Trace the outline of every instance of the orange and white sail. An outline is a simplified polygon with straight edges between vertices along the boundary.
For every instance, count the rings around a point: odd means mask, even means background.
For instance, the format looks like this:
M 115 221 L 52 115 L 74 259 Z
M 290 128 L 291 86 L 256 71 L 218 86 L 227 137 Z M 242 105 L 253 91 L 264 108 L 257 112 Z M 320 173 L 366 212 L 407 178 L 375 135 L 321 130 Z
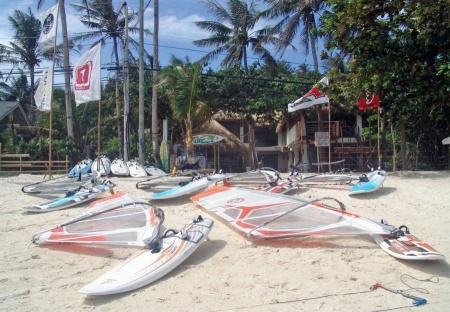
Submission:
M 108 245 L 136 246 L 141 247 L 148 246 L 152 239 L 159 236 L 160 226 L 164 218 L 164 214 L 160 209 L 153 206 L 150 203 L 139 198 L 123 192 L 119 192 L 108 197 L 93 202 L 87 210 L 79 216 L 65 223 L 39 233 L 33 236 L 33 242 L 38 244 L 55 243 L 89 244 Z

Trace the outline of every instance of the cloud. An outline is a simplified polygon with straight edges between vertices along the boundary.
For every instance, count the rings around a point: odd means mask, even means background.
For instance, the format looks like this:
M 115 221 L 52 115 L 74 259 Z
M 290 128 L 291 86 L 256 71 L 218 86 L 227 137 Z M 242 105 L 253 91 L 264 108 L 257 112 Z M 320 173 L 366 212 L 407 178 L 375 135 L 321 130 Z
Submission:
M 191 42 L 194 40 L 202 39 L 207 37 L 208 33 L 198 28 L 193 22 L 198 21 L 206 20 L 206 18 L 196 14 L 192 14 L 185 17 L 180 18 L 175 15 L 168 15 L 160 16 L 159 27 L 159 35 L 161 39 L 166 39 L 176 41 L 187 41 Z M 145 28 L 153 30 L 154 21 L 153 16 L 153 9 L 147 9 L 145 13 Z

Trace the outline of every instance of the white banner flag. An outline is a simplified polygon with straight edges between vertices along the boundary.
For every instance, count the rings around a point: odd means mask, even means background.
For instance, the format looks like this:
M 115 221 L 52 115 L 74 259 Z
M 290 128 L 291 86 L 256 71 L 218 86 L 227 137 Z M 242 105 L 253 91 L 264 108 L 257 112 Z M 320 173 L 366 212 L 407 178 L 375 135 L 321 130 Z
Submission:
M 101 65 L 100 61 L 101 49 L 101 44 L 97 44 L 96 46 L 84 53 L 74 66 L 73 74 L 74 88 L 75 99 L 77 106 L 87 102 L 101 99 Z
M 305 109 L 310 107 L 314 105 L 328 103 L 329 99 L 329 98 L 318 90 L 317 85 L 315 85 L 312 89 L 303 96 L 295 101 L 296 102 L 290 103 L 288 105 L 288 112 L 293 112 L 301 109 Z M 328 85 L 329 82 L 327 77 L 323 77 L 319 82 L 319 83 L 323 83 Z
M 34 96 L 36 106 L 39 110 L 43 111 L 47 111 L 51 110 L 51 104 L 53 84 L 53 65 L 51 67 L 43 71 L 43 75 L 40 80 L 39 84 Z
M 56 5 L 41 14 L 41 32 L 38 43 L 39 49 L 44 52 L 52 48 L 54 48 L 56 39 L 58 15 L 59 9 L 58 3 Z

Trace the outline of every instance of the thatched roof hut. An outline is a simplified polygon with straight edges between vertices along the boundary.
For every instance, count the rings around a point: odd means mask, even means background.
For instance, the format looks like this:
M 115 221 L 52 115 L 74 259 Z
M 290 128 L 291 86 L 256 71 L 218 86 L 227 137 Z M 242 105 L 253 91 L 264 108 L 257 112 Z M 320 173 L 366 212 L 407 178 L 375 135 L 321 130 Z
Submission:
M 199 134 L 214 134 L 222 136 L 224 138 L 223 142 L 217 143 L 215 144 L 220 144 L 221 148 L 221 154 L 231 154 L 235 156 L 242 156 L 244 160 L 244 164 L 247 164 L 249 159 L 250 153 L 247 147 L 240 139 L 219 123 L 213 119 L 192 130 L 194 135 Z

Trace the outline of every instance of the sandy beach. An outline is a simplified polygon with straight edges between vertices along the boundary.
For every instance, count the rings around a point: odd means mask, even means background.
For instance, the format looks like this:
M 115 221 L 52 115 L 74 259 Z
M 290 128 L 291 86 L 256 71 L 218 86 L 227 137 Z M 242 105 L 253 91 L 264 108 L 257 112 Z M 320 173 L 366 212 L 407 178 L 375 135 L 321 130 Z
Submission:
M 343 202 L 348 211 L 378 221 L 385 218 L 391 225 L 407 225 L 412 233 L 448 257 L 446 261 L 409 261 L 397 260 L 381 250 L 371 237 L 307 237 L 256 244 L 236 232 L 219 219 L 199 209 L 186 197 L 152 203 L 165 211 L 164 228 L 178 228 L 198 214 L 214 219 L 215 225 L 207 240 L 182 264 L 159 281 L 134 291 L 118 295 L 90 297 L 78 293 L 79 289 L 122 262 L 138 249 L 132 248 L 75 247 L 67 245 L 49 246 L 37 246 L 30 243 L 33 234 L 61 223 L 81 213 L 87 204 L 68 209 L 39 214 L 26 213 L 20 208 L 47 201 L 50 195 L 33 196 L 22 193 L 21 186 L 43 180 L 39 175 L 0 176 L 1 225 L 0 232 L 0 311 L 195 311 L 370 311 L 450 311 L 450 171 L 435 172 L 389 172 L 383 187 L 376 192 L 352 197 L 348 196 L 349 185 L 327 185 L 331 188 L 303 187 L 290 194 L 309 200 L 325 196 L 333 197 Z M 149 191 L 135 188 L 135 184 L 143 179 L 111 177 L 118 185 L 115 191 L 124 191 L 144 198 L 148 197 Z M 381 289 L 369 291 L 376 282 L 401 291 L 419 287 L 423 291 L 410 290 L 410 294 L 428 300 L 427 305 L 413 307 L 413 300 Z

